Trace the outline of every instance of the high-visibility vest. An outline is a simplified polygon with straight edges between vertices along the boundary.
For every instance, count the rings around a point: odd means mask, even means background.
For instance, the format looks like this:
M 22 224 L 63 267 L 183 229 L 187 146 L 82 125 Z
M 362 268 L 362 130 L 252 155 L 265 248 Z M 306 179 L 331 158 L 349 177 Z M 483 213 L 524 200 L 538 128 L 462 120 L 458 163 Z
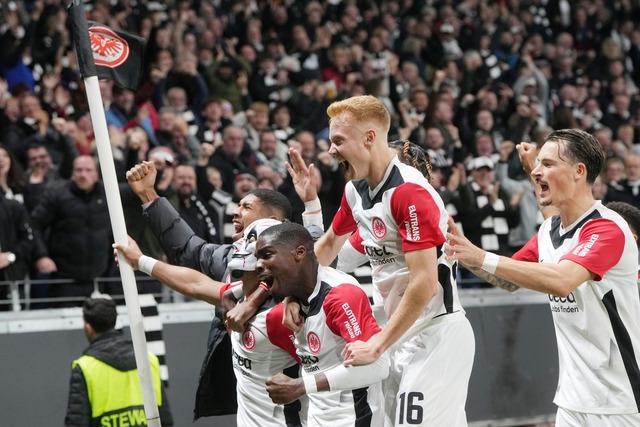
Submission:
M 82 370 L 87 387 L 88 396 L 92 412 L 92 426 L 101 427 L 134 427 L 147 425 L 138 370 L 121 371 L 102 361 L 92 356 L 84 355 L 73 362 L 73 367 L 79 365 Z M 149 353 L 150 363 L 156 398 L 158 406 L 162 406 L 161 380 L 158 357 Z

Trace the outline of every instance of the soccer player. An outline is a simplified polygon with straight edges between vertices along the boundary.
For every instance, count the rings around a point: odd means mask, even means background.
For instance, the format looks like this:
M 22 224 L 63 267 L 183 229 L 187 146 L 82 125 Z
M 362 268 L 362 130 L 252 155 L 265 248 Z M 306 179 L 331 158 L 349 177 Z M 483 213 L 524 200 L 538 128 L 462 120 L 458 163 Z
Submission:
M 276 304 L 271 300 L 265 304 L 261 304 L 256 315 L 242 333 L 230 332 L 232 350 L 221 347 L 219 351 L 231 351 L 233 356 L 233 367 L 237 383 L 237 426 L 272 427 L 301 426 L 305 415 L 300 402 L 295 402 L 290 405 L 274 404 L 265 391 L 265 383 L 267 378 L 279 372 L 289 376 L 298 377 L 300 361 L 293 345 L 293 333 L 282 325 L 282 304 Z M 114 245 L 134 268 L 146 273 L 182 294 L 219 306 L 224 292 L 231 287 L 231 292 L 251 296 L 259 286 L 255 270 L 256 259 L 254 253 L 256 238 L 266 229 L 281 222 L 271 219 L 262 219 L 254 222 L 244 229 L 243 237 L 235 241 L 231 252 L 233 256 L 228 265 L 231 274 L 243 281 L 225 284 L 211 279 L 196 270 L 164 263 L 142 255 L 136 243 L 130 238 L 128 246 Z
M 341 206 L 330 228 L 316 244 L 315 251 L 322 266 L 330 264 L 353 232 L 358 231 L 372 267 L 374 311 L 377 320 L 384 323 L 383 330 L 375 339 L 347 344 L 343 353 L 345 365 L 358 365 L 371 363 L 386 352 L 390 351 L 391 371 L 385 385 L 387 423 L 391 425 L 429 425 L 466 426 L 465 402 L 475 349 L 475 342 L 471 326 L 459 301 L 453 266 L 446 260 L 442 250 L 446 232 L 448 215 L 438 194 L 419 171 L 400 162 L 394 152 L 388 148 L 386 138 L 390 125 L 390 116 L 382 103 L 372 96 L 357 96 L 330 104 L 327 111 L 330 118 L 330 154 L 344 165 L 349 182 L 346 186 Z M 288 168 L 300 180 L 308 179 L 309 171 L 304 164 L 297 163 Z
M 347 343 L 359 340 L 367 342 L 373 339 L 380 329 L 373 316 L 368 298 L 353 277 L 328 267 L 320 266 L 314 253 L 312 237 L 303 226 L 293 223 L 284 223 L 269 228 L 260 235 L 256 244 L 256 271 L 260 280 L 269 287 L 272 295 L 279 299 L 289 296 L 297 297 L 306 318 L 303 327 L 295 335 L 295 345 L 303 367 L 302 379 L 293 379 L 280 374 L 267 380 L 267 390 L 275 402 L 286 403 L 308 393 L 309 401 L 307 427 L 325 427 L 382 426 L 383 420 L 380 381 L 388 375 L 389 360 L 386 354 L 369 365 L 348 368 L 342 365 L 340 354 Z
M 537 154 L 538 162 L 531 174 L 539 190 L 538 197 L 541 206 L 553 206 L 559 214 L 547 218 L 536 235 L 519 251 L 510 258 L 487 252 L 473 245 L 452 226 L 452 233 L 448 234 L 448 260 L 456 260 L 488 282 L 501 287 L 519 286 L 548 294 L 556 333 L 560 365 L 558 385 L 554 401 L 557 406 L 556 426 L 640 426 L 640 299 L 637 291 L 638 249 L 628 225 L 621 216 L 594 199 L 590 188 L 601 171 L 605 156 L 602 147 L 592 135 L 580 130 L 569 129 L 552 132 Z

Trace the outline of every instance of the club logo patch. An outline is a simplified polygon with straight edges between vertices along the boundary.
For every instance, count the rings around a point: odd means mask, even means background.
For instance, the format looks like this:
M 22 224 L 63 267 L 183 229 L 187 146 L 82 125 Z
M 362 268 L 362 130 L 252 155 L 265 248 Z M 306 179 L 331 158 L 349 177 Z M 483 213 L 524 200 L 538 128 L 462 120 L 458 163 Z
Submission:
M 318 336 L 315 332 L 309 332 L 307 336 L 307 340 L 310 352 L 313 354 L 318 354 L 321 348 L 321 344 L 320 340 Z
M 126 61 L 129 55 L 129 47 L 126 41 L 109 28 L 98 26 L 94 26 L 89 29 L 90 42 L 95 64 L 100 66 L 104 66 L 112 68 L 116 68 Z
M 376 238 L 381 239 L 385 237 L 387 231 L 386 226 L 382 219 L 378 217 L 374 217 L 372 221 L 372 227 L 373 233 Z
M 256 342 L 255 337 L 251 329 L 247 329 L 249 330 L 245 331 L 242 337 L 242 342 L 244 346 L 247 350 L 252 350 L 255 346 Z

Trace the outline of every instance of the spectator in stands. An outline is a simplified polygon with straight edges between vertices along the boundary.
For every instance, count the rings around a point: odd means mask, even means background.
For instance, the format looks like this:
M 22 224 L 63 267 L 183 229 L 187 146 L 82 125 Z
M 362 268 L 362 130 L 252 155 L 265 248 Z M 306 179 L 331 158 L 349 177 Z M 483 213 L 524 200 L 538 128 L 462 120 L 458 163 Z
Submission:
M 172 108 L 178 119 L 184 120 L 187 125 L 188 134 L 195 135 L 200 123 L 200 119 L 189 106 L 187 102 L 187 94 L 184 88 L 179 86 L 175 86 L 168 89 L 166 95 L 166 105 Z
M 628 154 L 624 160 L 626 176 L 625 178 L 617 182 L 608 182 L 609 190 L 607 194 L 607 201 L 616 201 L 628 203 L 636 207 L 640 208 L 640 155 L 634 154 Z
M 234 126 L 229 126 L 224 129 L 223 138 L 223 142 L 220 148 L 216 150 L 211 157 L 209 164 L 217 168 L 222 175 L 223 183 L 222 189 L 227 193 L 232 194 L 234 190 L 233 185 L 236 176 L 241 173 L 251 173 L 251 168 L 254 163 L 254 155 L 248 145 L 244 140 L 243 131 L 240 127 Z
M 42 195 L 39 203 L 31 215 L 35 236 L 36 247 L 33 253 L 39 274 L 47 274 L 53 279 L 63 279 L 64 283 L 57 283 L 49 285 L 49 296 L 59 299 L 51 304 L 55 307 L 71 307 L 81 305 L 82 300 L 93 292 L 95 279 L 105 274 L 111 258 L 111 250 L 110 245 L 112 238 L 109 215 L 102 185 L 99 178 L 96 160 L 89 156 L 80 156 L 74 160 L 71 179 L 49 188 Z
M 62 168 L 54 166 L 49 151 L 46 146 L 33 144 L 27 150 L 27 154 L 28 168 L 26 172 L 26 186 L 24 192 L 24 202 L 28 211 L 31 213 L 40 201 L 42 196 L 48 189 L 52 185 L 61 179 L 67 179 L 71 177 L 73 168 L 73 163 L 74 159 L 65 159 L 64 163 L 60 165 Z
M 205 72 L 209 90 L 209 93 L 213 94 L 218 97 L 228 100 L 231 104 L 235 112 L 244 111 L 250 104 L 248 85 L 249 78 L 252 72 L 251 65 L 235 53 L 235 48 L 231 42 L 227 41 L 217 48 L 217 54 Z
M 172 185 L 174 195 L 168 197 L 180 215 L 197 236 L 209 243 L 221 243 L 218 213 L 203 199 L 199 195 L 197 191 L 197 184 L 195 168 L 191 165 L 184 164 L 175 166 Z
M 202 105 L 202 115 L 203 121 L 196 134 L 196 136 L 201 143 L 208 143 L 217 146 L 222 143 L 222 130 L 232 122 L 222 116 L 222 104 L 218 98 L 207 98 Z
M 54 165 L 60 166 L 63 162 L 72 160 L 78 154 L 73 142 L 66 134 L 65 119 L 55 119 L 51 121 L 46 111 L 41 108 L 40 100 L 36 95 L 27 93 L 20 98 L 21 120 L 5 131 L 5 145 L 11 150 L 23 167 L 27 166 L 26 152 L 31 143 L 37 143 L 47 146 Z
M 269 129 L 269 107 L 266 103 L 260 102 L 253 102 L 250 106 L 244 113 L 236 114 L 234 121 L 235 125 L 242 127 L 244 134 L 245 141 L 254 152 L 259 149 L 261 131 L 262 132 Z
M 24 203 L 24 197 L 25 179 L 24 174 L 20 165 L 15 159 L 12 152 L 6 147 L 0 144 L 0 193 L 2 193 L 6 199 L 11 199 L 16 200 L 21 203 Z
M 477 245 L 483 249 L 506 255 L 510 254 L 509 243 L 509 231 L 517 226 L 519 222 L 519 205 L 524 193 L 514 193 L 510 198 L 501 187 L 500 182 L 495 181 L 494 162 L 489 157 L 481 156 L 470 160 L 470 178 L 465 185 L 458 188 L 459 195 L 455 204 L 458 213 L 456 219 L 462 224 L 466 236 Z M 460 288 L 471 287 L 490 287 L 491 285 L 479 283 L 466 284 L 460 283 Z M 463 276 L 469 279 L 474 277 L 462 269 Z
M 267 165 L 279 173 L 282 177 L 286 176 L 286 170 L 284 164 L 287 156 L 288 146 L 277 138 L 276 133 L 272 130 L 268 129 L 260 132 L 260 140 L 258 149 L 255 154 L 257 165 Z
M 130 337 L 124 335 L 121 330 L 115 330 L 117 315 L 116 305 L 111 299 L 101 298 L 88 299 L 82 304 L 85 335 L 91 344 L 83 351 L 83 355 L 72 363 L 68 402 L 65 419 L 65 427 L 86 427 L 111 423 L 114 418 L 131 420 L 131 426 L 135 420 L 146 420 L 143 398 L 133 345 Z M 155 400 L 158 406 L 161 426 L 174 426 L 174 424 L 168 401 L 161 382 L 158 358 L 149 353 L 152 383 L 155 393 Z
M 173 121 L 173 125 L 171 131 L 171 142 L 169 146 L 175 154 L 179 163 L 195 164 L 195 160 L 199 154 L 200 144 L 196 137 L 189 133 L 189 124 L 182 118 L 178 117 Z
M 23 205 L 16 200 L 6 197 L 4 193 L 0 190 L 0 281 L 24 280 L 28 272 L 33 244 L 33 236 L 28 213 Z M 0 288 L 0 311 L 9 310 L 13 307 L 6 300 L 10 299 L 11 291 L 9 286 L 3 284 Z M 0 170 L 3 161 L 0 148 Z

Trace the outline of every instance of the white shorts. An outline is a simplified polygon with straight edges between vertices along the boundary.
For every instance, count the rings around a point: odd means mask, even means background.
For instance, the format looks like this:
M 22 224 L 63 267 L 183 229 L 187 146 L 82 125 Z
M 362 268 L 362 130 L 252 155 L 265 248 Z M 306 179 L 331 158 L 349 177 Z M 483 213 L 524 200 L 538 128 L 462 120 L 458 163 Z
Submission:
M 555 427 L 636 427 L 640 426 L 640 414 L 595 414 L 576 412 L 561 408 L 558 408 L 556 418 Z
M 458 427 L 467 426 L 465 407 L 469 382 L 475 353 L 475 338 L 469 321 L 463 313 L 454 313 L 437 319 L 418 334 L 390 351 L 391 361 L 390 375 L 383 383 L 385 399 L 385 426 L 437 426 Z

